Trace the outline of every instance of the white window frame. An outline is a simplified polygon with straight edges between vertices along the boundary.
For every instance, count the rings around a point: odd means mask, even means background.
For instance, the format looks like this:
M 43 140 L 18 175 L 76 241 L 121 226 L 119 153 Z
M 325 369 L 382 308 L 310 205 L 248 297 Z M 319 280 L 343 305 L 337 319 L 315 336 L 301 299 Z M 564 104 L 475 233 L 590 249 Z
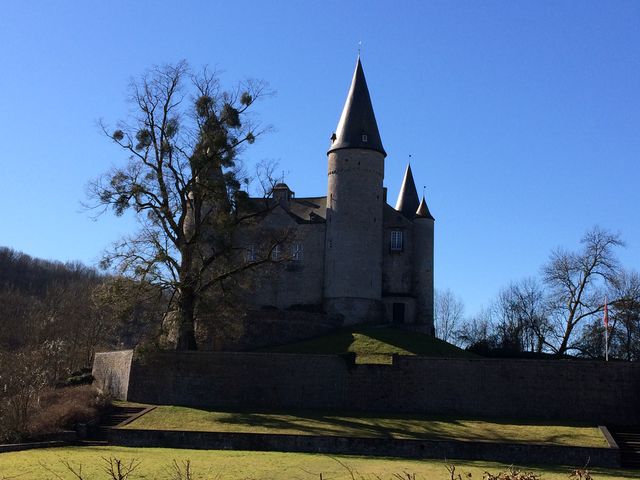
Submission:
M 302 261 L 303 259 L 303 244 L 301 243 L 294 243 L 292 246 L 292 260 L 295 261 Z
M 274 261 L 278 261 L 281 259 L 282 255 L 282 245 L 280 244 L 276 244 L 273 248 L 271 252 L 271 259 Z
M 404 248 L 404 235 L 402 230 L 392 230 L 390 238 L 390 250 L 393 252 L 402 252 Z
M 256 259 L 256 249 L 254 244 L 250 244 L 249 246 L 248 244 L 245 250 L 245 262 L 248 263 L 254 262 Z

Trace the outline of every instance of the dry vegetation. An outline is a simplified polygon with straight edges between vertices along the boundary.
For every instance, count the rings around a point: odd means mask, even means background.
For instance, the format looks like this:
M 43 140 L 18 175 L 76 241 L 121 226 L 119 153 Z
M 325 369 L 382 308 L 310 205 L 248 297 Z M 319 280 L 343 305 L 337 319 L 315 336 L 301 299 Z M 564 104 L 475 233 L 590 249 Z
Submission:
M 41 393 L 37 407 L 29 419 L 28 426 L 29 432 L 41 434 L 52 433 L 80 424 L 89 422 L 96 419 L 99 415 L 109 404 L 109 399 L 94 387 L 89 385 L 54 389 L 50 388 L 45 390 Z
M 0 400 L 0 442 L 10 442 L 41 439 L 44 435 L 57 433 L 63 430 L 75 428 L 78 424 L 87 423 L 97 419 L 100 413 L 108 404 L 108 399 L 92 386 L 88 385 L 73 387 L 47 388 L 37 391 L 29 392 L 23 391 Z

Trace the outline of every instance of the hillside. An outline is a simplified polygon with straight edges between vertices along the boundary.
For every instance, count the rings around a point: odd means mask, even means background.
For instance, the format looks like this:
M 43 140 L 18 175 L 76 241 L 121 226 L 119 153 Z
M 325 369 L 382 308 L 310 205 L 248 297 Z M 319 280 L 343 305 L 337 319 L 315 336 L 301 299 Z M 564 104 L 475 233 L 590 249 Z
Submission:
M 0 291 L 13 291 L 21 294 L 43 298 L 51 288 L 59 286 L 67 286 L 75 282 L 97 284 L 106 278 L 95 269 L 84 265 L 78 262 L 70 262 L 64 263 L 36 258 L 21 252 L 5 247 L 0 247 Z
M 153 319 L 158 318 L 164 307 L 160 294 L 148 289 L 143 291 L 138 284 L 123 278 L 109 276 L 79 262 L 62 262 L 40 259 L 6 247 L 0 247 L 0 352 L 35 351 L 45 350 L 70 371 L 90 366 L 94 348 L 118 348 L 134 346 L 146 333 Z
M 453 345 L 431 336 L 385 325 L 367 325 L 343 328 L 329 334 L 308 340 L 279 346 L 260 349 L 259 351 L 286 353 L 331 354 L 342 354 L 352 352 L 357 355 L 356 363 L 389 363 L 391 354 L 408 355 L 418 355 L 465 358 L 476 357 L 473 353 L 463 350 Z

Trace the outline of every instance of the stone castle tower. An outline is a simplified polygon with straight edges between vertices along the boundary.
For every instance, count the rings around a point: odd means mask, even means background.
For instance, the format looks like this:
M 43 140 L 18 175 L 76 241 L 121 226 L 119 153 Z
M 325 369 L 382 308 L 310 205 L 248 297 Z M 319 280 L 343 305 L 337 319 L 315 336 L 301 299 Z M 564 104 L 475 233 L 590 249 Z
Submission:
M 381 140 L 362 66 L 359 57 L 350 88 L 336 131 L 331 138 L 331 144 L 328 154 L 328 187 L 327 194 L 324 296 L 327 312 L 344 314 L 347 323 L 358 323 L 374 318 L 382 318 L 382 253 L 384 192 L 383 188 L 385 152 Z

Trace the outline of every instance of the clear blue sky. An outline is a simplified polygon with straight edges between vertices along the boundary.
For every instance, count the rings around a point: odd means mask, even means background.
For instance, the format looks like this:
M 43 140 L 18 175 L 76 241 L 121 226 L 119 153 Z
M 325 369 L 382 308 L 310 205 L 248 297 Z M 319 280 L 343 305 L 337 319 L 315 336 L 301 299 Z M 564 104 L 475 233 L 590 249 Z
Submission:
M 619 256 L 628 267 L 640 270 L 640 1 L 316 1 L 171 2 L 157 1 L 4 1 L 0 18 L 0 219 L 0 243 L 39 257 L 95 263 L 104 247 L 134 226 L 131 221 L 106 216 L 95 222 L 80 208 L 86 182 L 125 157 L 99 133 L 95 123 L 100 117 L 111 123 L 126 116 L 125 92 L 129 78 L 156 64 L 186 59 L 195 67 L 208 64 L 223 70 L 227 85 L 246 77 L 266 79 L 278 95 L 258 106 L 262 120 L 275 126 L 275 132 L 263 138 L 243 155 L 248 166 L 261 159 L 276 159 L 297 196 L 322 195 L 326 190 L 326 150 L 340 113 L 354 67 L 359 40 L 363 42 L 362 59 L 387 156 L 385 183 L 393 205 L 409 153 L 419 191 L 425 186 L 429 206 L 436 219 L 436 287 L 451 289 L 465 300 L 468 313 L 474 313 L 510 281 L 536 274 L 554 246 L 576 247 L 582 234 L 595 224 L 620 232 L 629 245 Z

